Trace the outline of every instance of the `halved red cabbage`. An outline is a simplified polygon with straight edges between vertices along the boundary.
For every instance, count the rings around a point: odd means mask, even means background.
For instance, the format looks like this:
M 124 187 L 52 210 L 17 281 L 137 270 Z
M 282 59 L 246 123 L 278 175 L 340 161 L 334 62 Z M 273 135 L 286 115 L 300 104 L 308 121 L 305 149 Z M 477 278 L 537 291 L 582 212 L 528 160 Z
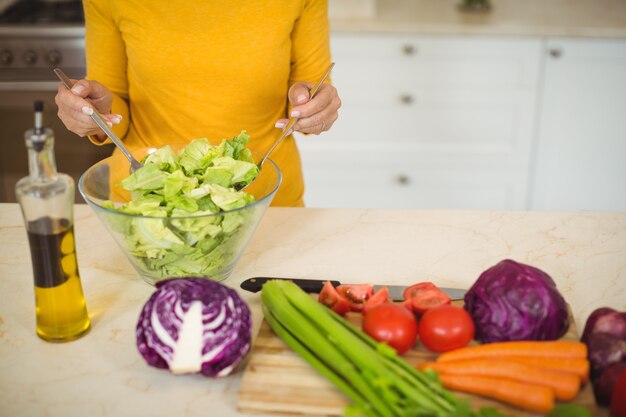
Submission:
M 476 339 L 485 343 L 502 341 L 523 340 L 554 340 L 559 338 L 568 330 L 569 320 L 567 304 L 550 276 L 538 268 L 507 259 L 484 271 L 466 294 L 464 298 L 466 310 L 472 315 L 476 330 Z
M 247 305 L 234 289 L 204 278 L 185 277 L 160 281 L 156 285 L 157 289 L 145 304 L 139 317 L 136 329 L 137 348 L 148 364 L 155 367 L 168 369 L 174 373 L 201 373 L 206 376 L 217 377 L 228 375 L 245 356 L 251 348 L 251 314 Z

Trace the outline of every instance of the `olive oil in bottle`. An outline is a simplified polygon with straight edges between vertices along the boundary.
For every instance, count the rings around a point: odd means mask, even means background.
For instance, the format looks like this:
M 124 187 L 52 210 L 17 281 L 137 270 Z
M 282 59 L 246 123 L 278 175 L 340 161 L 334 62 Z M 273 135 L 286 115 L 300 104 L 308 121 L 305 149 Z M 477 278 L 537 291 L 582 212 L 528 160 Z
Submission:
M 44 129 L 41 124 L 42 102 L 35 102 L 35 129 L 28 130 L 25 135 L 29 156 L 29 176 L 22 179 L 16 184 L 16 195 L 21 208 L 26 226 L 30 248 L 35 287 L 36 333 L 44 340 L 55 342 L 63 342 L 78 338 L 88 330 L 90 325 L 77 264 L 73 228 L 74 183 L 71 177 L 57 172 L 54 157 L 53 146 L 54 138 L 50 129 Z

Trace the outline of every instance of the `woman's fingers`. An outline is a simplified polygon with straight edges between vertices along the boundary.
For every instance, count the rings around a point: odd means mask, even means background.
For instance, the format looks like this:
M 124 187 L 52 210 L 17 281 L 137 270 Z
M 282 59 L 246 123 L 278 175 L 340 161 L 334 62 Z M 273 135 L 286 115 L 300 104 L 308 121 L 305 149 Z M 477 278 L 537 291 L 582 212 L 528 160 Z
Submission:
M 304 133 L 313 134 L 319 134 L 330 129 L 338 117 L 338 110 L 341 106 L 341 101 L 335 88 L 329 84 L 323 84 L 315 96 L 304 104 L 294 106 L 291 111 L 290 116 L 299 118 L 297 122 L 294 126 L 294 130 Z
M 58 109 L 58 116 L 66 127 L 69 130 L 80 136 L 96 135 L 101 136 L 103 133 L 91 117 L 95 108 L 104 113 L 103 118 L 110 127 L 121 122 L 121 115 L 110 114 L 110 109 L 112 101 L 112 94 L 103 86 L 95 81 L 85 80 L 77 80 L 70 92 L 64 85 L 60 84 L 55 99 Z

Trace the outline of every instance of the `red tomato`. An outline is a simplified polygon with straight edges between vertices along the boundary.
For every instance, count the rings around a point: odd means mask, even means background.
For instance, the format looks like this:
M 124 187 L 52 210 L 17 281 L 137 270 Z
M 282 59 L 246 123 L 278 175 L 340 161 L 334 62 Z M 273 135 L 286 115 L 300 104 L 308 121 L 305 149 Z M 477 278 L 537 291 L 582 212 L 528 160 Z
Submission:
M 413 314 L 414 312 L 413 306 L 411 300 L 409 299 L 410 300 L 405 300 L 399 304 L 401 305 L 406 309 Z
M 339 293 L 333 285 L 328 281 L 324 285 L 318 297 L 318 301 L 322 304 L 330 308 L 337 313 L 341 315 L 345 315 L 350 309 L 350 303 L 343 295 Z
M 471 317 L 467 311 L 462 308 L 451 305 L 445 305 L 433 308 L 426 311 L 421 318 L 419 324 L 419 335 L 420 339 L 426 348 L 434 352 L 444 352 L 463 347 L 467 345 L 474 337 L 474 324 Z
M 339 286 L 335 289 L 347 299 L 350 304 L 350 309 L 353 311 L 362 311 L 364 305 L 367 300 L 371 297 L 374 292 L 373 286 L 370 284 L 344 284 Z
M 612 391 L 610 408 L 611 412 L 611 416 L 618 417 L 626 417 L 626 368 L 619 374 Z
M 363 314 L 367 314 L 367 312 L 376 306 L 386 303 L 390 302 L 388 287 L 382 287 L 367 300 L 363 306 Z
M 442 305 L 450 304 L 451 300 L 449 296 L 444 292 L 442 291 L 431 282 L 424 282 L 415 284 L 405 289 L 403 296 L 405 300 L 411 300 L 412 307 L 414 312 L 420 314 L 424 313 L 428 309 Z
M 376 340 L 381 342 L 385 342 L 395 349 L 400 356 L 407 351 L 414 345 L 418 332 L 418 325 L 415 316 L 405 308 L 398 304 L 390 303 L 386 303 L 373 307 L 363 318 L 362 327 L 363 331 Z

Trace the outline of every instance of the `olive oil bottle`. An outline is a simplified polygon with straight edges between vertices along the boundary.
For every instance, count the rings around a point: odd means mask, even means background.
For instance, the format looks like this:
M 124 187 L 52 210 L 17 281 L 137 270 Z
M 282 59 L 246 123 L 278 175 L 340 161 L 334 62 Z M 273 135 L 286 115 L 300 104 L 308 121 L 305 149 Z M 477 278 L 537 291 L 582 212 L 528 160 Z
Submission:
M 21 208 L 28 236 L 33 270 L 35 290 L 36 332 L 43 340 L 54 342 L 61 342 L 73 340 L 84 334 L 91 327 L 83 292 L 77 263 L 73 227 L 74 180 L 67 175 L 57 172 L 54 154 L 54 137 L 51 129 L 43 128 L 42 119 L 43 105 L 42 101 L 35 101 L 35 128 L 27 130 L 25 137 L 29 160 L 29 176 L 18 181 L 16 185 L 16 196 Z

